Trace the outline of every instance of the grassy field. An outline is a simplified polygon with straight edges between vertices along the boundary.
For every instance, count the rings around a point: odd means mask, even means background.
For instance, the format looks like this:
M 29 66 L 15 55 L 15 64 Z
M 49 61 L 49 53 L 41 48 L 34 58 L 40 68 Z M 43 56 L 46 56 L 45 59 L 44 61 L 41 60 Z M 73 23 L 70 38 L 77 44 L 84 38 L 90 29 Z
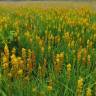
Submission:
M 96 19 L 95 2 L 55 2 L 28 2 L 27 3 L 23 2 L 1 2 L 0 5 L 0 96 L 96 96 Z

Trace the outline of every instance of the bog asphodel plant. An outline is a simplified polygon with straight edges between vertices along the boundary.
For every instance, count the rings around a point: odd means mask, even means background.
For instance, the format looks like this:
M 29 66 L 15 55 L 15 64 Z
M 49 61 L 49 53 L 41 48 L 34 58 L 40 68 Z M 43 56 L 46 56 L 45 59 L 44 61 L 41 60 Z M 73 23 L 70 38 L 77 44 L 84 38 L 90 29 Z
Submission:
M 22 48 L 22 58 L 24 62 L 25 65 L 26 63 L 26 49 L 24 48 Z
M 4 74 L 7 75 L 9 68 L 9 49 L 6 43 L 4 49 L 3 61 L 2 64 L 3 62 L 2 66 L 4 70 Z
M 62 70 L 62 67 L 64 59 L 64 53 L 62 52 L 58 54 L 56 54 L 56 56 L 54 58 L 54 70 L 57 74 L 58 73 Z
M 9 49 L 7 45 L 8 44 L 5 44 L 4 51 L 5 56 L 9 59 Z
M 90 87 L 88 86 L 86 90 L 86 96 L 92 96 L 92 92 Z
M 67 79 L 70 80 L 71 70 L 71 64 L 67 64 Z
M 82 96 L 83 83 L 83 78 L 80 78 L 77 82 L 77 96 Z

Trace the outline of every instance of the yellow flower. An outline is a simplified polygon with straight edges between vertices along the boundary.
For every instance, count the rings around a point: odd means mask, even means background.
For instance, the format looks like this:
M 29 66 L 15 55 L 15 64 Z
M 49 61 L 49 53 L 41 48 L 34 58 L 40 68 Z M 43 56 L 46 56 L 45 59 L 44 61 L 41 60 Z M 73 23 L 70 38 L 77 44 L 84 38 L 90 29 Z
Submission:
M 18 75 L 22 75 L 23 74 L 23 70 L 21 69 L 19 69 L 18 74 Z
M 22 48 L 22 57 L 25 58 L 26 56 L 26 49 L 24 48 Z
M 67 64 L 67 79 L 70 80 L 70 76 L 71 70 L 71 64 Z
M 18 57 L 17 60 L 19 66 L 21 63 L 21 57 Z
M 8 59 L 4 54 L 3 59 L 3 63 L 7 63 L 6 62 L 8 63 Z
M 63 63 L 64 57 L 64 52 L 61 52 L 59 58 L 60 56 L 60 58 Z
M 60 63 L 60 59 L 58 58 L 56 58 L 56 63 Z
M 16 54 L 16 48 L 13 48 L 12 50 L 12 54 Z
M 53 87 L 50 85 L 48 85 L 47 88 L 48 91 L 52 91 Z
M 43 54 L 44 52 L 44 47 L 41 47 L 41 50 Z
M 12 77 L 12 73 L 10 73 L 12 72 L 8 73 L 8 77 L 11 78 Z
M 3 69 L 9 68 L 8 67 L 8 63 L 5 63 L 2 65 Z
M 4 53 L 9 60 L 9 50 L 7 44 L 5 44 L 4 51 Z
M 31 49 L 28 49 L 28 58 L 31 58 L 31 53 L 32 55 Z
M 27 37 L 25 38 L 28 38 L 30 37 L 30 34 L 28 30 L 27 33 L 26 31 L 24 35 Z
M 92 63 L 91 62 L 91 58 L 89 54 L 87 58 L 88 60 L 88 64 Z
M 78 80 L 77 87 L 77 96 L 82 96 L 82 92 L 83 84 L 83 78 L 81 78 Z
M 32 92 L 36 92 L 37 88 L 35 87 L 33 87 L 32 90 Z
M 28 81 L 29 80 L 29 76 L 28 75 L 24 77 L 24 80 Z
M 11 59 L 11 64 L 14 66 L 18 65 L 17 64 L 17 59 L 15 55 L 16 54 L 12 54 Z
M 68 64 L 67 67 L 67 71 L 71 71 L 71 64 Z
M 86 96 L 92 96 L 91 90 L 89 86 L 86 91 Z

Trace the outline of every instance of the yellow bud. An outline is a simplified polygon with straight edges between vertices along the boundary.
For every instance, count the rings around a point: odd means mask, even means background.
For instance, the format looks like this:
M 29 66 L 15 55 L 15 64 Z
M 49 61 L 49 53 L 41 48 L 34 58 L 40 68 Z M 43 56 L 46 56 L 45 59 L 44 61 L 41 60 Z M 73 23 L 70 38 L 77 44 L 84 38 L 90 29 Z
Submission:
M 50 85 L 47 86 L 48 91 L 52 91 L 53 87 Z
M 23 74 L 23 70 L 21 69 L 19 69 L 18 74 L 18 75 L 22 75 Z

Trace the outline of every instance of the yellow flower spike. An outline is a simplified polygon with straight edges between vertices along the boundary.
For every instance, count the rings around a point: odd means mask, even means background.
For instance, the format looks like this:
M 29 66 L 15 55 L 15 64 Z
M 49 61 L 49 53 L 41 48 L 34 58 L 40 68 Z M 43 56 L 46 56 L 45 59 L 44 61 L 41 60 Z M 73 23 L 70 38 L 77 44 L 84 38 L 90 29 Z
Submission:
M 91 57 L 92 56 L 88 55 L 87 60 L 88 60 L 88 64 L 92 63 L 91 62 Z
M 8 57 L 6 58 L 9 58 L 9 50 L 7 44 L 5 44 L 4 50 L 4 54 Z
M 40 38 L 39 42 L 39 46 L 42 46 L 43 44 L 43 42 Z
M 58 58 L 56 58 L 56 63 L 60 63 L 60 59 Z
M 37 90 L 36 86 L 35 88 L 34 86 L 32 89 L 32 92 L 36 92 Z
M 86 96 L 92 96 L 91 89 L 89 86 L 86 91 Z
M 71 46 L 70 41 L 68 44 L 68 48 L 72 47 Z
M 32 37 L 30 37 L 29 40 L 30 44 L 32 44 Z
M 79 49 L 77 53 L 77 57 L 78 61 L 79 62 L 81 58 L 81 52 L 82 54 L 81 49 Z
M 12 77 L 12 73 L 10 73 L 12 72 L 8 73 L 8 77 L 11 78 Z
M 24 62 L 22 63 L 26 64 L 26 49 L 24 48 L 22 48 L 22 58 Z
M 71 64 L 67 64 L 67 79 L 70 80 L 71 68 Z
M 21 69 L 19 69 L 17 73 L 19 74 L 17 75 L 22 75 L 23 74 L 23 70 Z
M 53 87 L 50 85 L 48 85 L 47 88 L 48 91 L 52 91 Z
M 90 40 L 88 38 L 87 43 L 88 46 L 90 41 Z
M 71 71 L 71 64 L 68 64 L 67 67 L 67 71 Z
M 3 58 L 3 63 L 4 63 L 8 62 L 8 58 L 4 55 Z
M 25 35 L 28 39 L 30 36 L 30 34 L 29 31 L 25 32 L 24 36 Z
M 96 24 L 94 23 L 91 28 L 95 31 L 96 31 Z
M 60 58 L 63 63 L 64 57 L 64 52 L 61 52 L 60 54 Z
M 28 49 L 28 58 L 31 58 L 31 53 L 32 55 L 31 49 Z
M 12 54 L 11 59 L 11 64 L 14 66 L 18 65 L 17 64 L 17 59 L 15 54 Z
M 5 68 L 5 71 L 8 67 L 9 66 L 8 63 L 4 63 L 2 66 L 4 70 Z
M 83 78 L 80 78 L 77 83 L 77 96 L 82 96 L 83 83 Z
M 24 77 L 25 82 L 26 81 L 29 81 L 29 75 L 28 75 Z
M 42 45 L 41 49 L 41 52 L 44 53 L 44 47 Z
M 21 63 L 21 57 L 17 57 L 17 62 L 19 66 Z
M 24 48 L 22 48 L 22 58 L 25 58 L 26 56 L 26 49 Z
M 13 48 L 12 50 L 12 54 L 16 54 L 16 48 Z

